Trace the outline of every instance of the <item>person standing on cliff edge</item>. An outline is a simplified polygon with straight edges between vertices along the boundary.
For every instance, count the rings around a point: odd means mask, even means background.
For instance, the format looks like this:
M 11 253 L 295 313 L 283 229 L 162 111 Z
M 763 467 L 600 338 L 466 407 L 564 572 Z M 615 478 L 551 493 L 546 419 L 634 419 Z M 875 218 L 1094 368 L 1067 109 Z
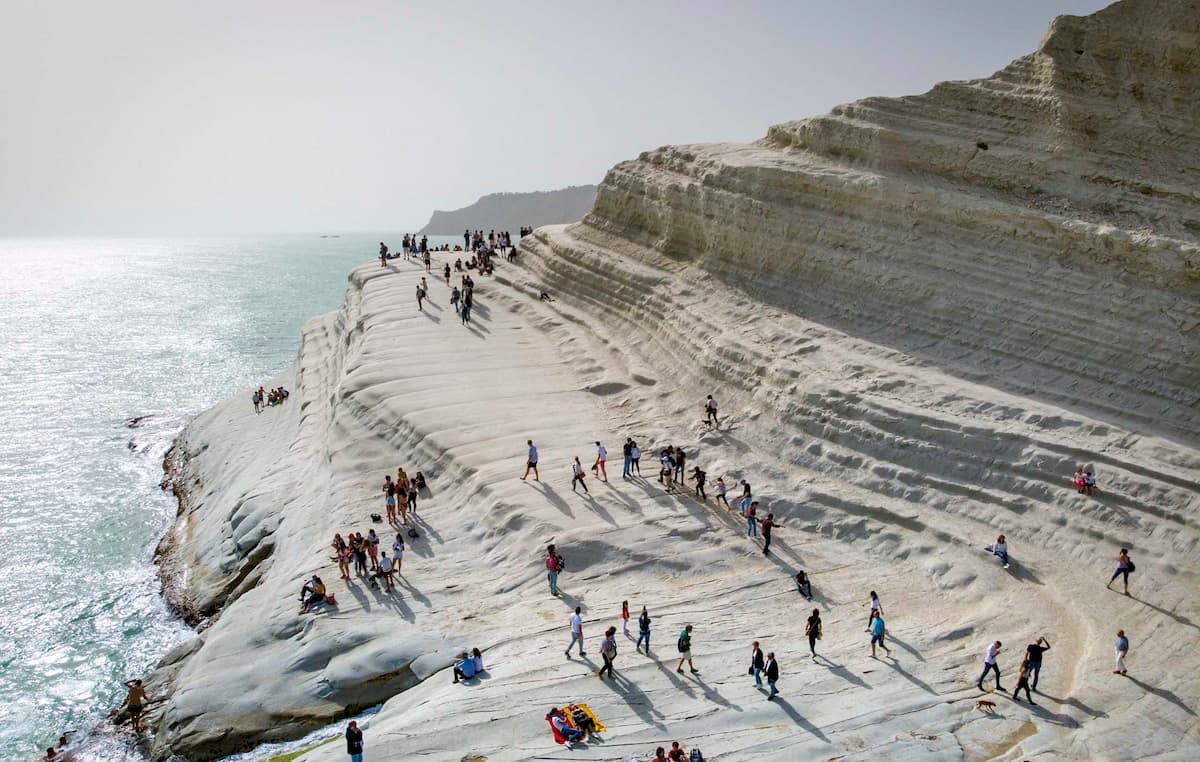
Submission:
M 347 744 L 347 752 L 350 756 L 351 762 L 363 762 L 363 733 L 358 727 L 356 721 L 349 721 L 345 736 Z
M 524 474 L 520 480 L 525 480 L 528 476 L 531 469 L 533 472 L 535 481 L 539 481 L 539 476 L 537 467 L 538 459 L 538 451 L 531 439 L 526 441 L 528 446 L 527 457 L 527 466 Z

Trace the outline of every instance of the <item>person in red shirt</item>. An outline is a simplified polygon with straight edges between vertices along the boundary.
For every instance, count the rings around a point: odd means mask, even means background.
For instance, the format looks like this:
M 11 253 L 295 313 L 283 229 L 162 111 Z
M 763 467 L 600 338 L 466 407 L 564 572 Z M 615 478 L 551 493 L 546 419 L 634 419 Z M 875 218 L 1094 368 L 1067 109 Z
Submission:
M 677 741 L 673 741 L 671 749 L 667 754 L 667 759 L 671 762 L 685 762 L 686 754 Z
M 552 544 L 547 547 L 547 555 L 545 559 L 545 566 L 547 570 L 547 577 L 549 584 L 551 594 L 555 596 L 559 595 L 557 584 L 558 574 L 560 570 L 560 566 L 554 545 Z

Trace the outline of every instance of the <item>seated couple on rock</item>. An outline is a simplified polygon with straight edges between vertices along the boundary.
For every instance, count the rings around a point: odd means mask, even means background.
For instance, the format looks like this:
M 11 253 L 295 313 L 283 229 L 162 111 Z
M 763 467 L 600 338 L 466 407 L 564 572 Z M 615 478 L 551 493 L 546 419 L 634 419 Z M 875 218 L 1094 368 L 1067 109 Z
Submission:
M 458 683 L 462 680 L 465 680 L 473 677 L 477 674 L 485 671 L 482 657 L 480 649 L 474 648 L 471 653 L 461 652 L 454 665 L 453 670 L 454 676 L 453 683 Z
M 299 613 L 304 614 L 308 613 L 313 605 L 322 604 L 327 603 L 326 588 L 323 582 L 318 575 L 314 574 L 311 579 L 305 582 L 300 595 L 302 606 Z
M 568 745 L 581 740 L 590 741 L 593 735 L 603 732 L 604 728 L 599 725 L 591 711 L 585 704 L 570 704 L 561 709 L 552 707 L 546 717 L 552 728 L 556 742 Z

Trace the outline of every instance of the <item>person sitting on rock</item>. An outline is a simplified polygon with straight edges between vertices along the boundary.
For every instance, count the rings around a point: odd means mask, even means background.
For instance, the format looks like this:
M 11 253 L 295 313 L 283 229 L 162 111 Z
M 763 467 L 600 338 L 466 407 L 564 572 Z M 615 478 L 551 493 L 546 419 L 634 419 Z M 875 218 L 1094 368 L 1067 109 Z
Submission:
M 797 591 L 808 600 L 812 600 L 812 593 L 810 581 L 805 571 L 800 570 L 795 577 Z
M 582 731 L 572 727 L 568 722 L 564 711 L 553 707 L 549 712 L 548 716 L 554 729 L 563 737 L 564 743 L 569 744 L 578 740 L 583 737 L 584 733 Z
M 990 549 L 1001 561 L 1006 570 L 1009 566 L 1007 546 L 1005 535 L 1001 534 Z
M 484 663 L 480 649 L 476 647 L 472 649 L 472 659 L 476 673 L 480 673 L 485 671 Z
M 574 704 L 570 704 L 565 708 L 570 714 L 573 726 L 586 735 L 589 741 L 596 732 L 596 724 L 584 709 Z
M 475 662 L 471 655 L 466 652 L 462 652 L 459 656 L 458 660 L 454 665 L 453 671 L 454 675 L 453 683 L 457 683 L 475 676 L 476 672 Z
M 325 598 L 326 589 L 324 584 L 318 575 L 314 574 L 304 585 L 301 593 L 302 607 L 299 613 L 304 614 L 308 613 L 312 606 L 318 603 L 323 603 Z
M 1087 495 L 1093 496 L 1096 482 L 1094 474 L 1090 469 L 1084 471 L 1083 480 L 1084 478 L 1084 490 Z

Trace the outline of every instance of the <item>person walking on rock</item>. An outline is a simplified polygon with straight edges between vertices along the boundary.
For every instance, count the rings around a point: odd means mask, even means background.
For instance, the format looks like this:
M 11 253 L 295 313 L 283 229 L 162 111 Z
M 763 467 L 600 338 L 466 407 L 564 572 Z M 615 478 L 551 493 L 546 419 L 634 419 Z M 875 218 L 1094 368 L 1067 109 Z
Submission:
M 764 541 L 763 552 L 764 555 L 769 555 L 772 535 L 772 528 L 783 526 L 774 522 L 774 513 L 768 513 L 767 517 L 761 520 L 761 530 Z
M 689 668 L 692 673 L 697 673 L 700 671 L 695 669 L 692 661 L 691 650 L 691 634 L 693 629 L 693 625 L 689 624 L 681 631 L 677 644 L 677 648 L 680 654 L 680 659 L 676 670 L 679 674 L 683 672 L 682 667 L 685 660 L 687 661 Z
M 640 650 L 643 640 L 645 643 L 646 654 L 649 655 L 651 626 L 651 619 L 645 606 L 644 605 L 638 621 L 639 633 L 635 650 Z
M 869 632 L 872 620 L 877 616 L 882 617 L 884 613 L 882 607 L 881 602 L 876 592 L 871 590 L 869 600 L 865 605 L 869 605 L 870 609 L 868 627 L 863 632 Z
M 377 570 L 378 566 L 378 549 L 380 541 L 374 529 L 370 528 L 366 540 L 368 554 L 370 558 L 372 570 Z
M 673 464 L 674 472 L 673 479 L 682 486 L 684 482 L 686 458 L 686 454 L 683 449 L 678 447 L 674 449 L 674 459 Z
M 1018 692 L 1024 688 L 1028 702 L 1032 705 L 1036 705 L 1031 696 L 1029 682 L 1030 666 L 1027 655 L 1019 666 L 1018 681 L 1013 691 L 1012 695 L 1013 699 L 1019 702 Z
M 425 297 L 426 292 L 419 283 L 415 291 L 418 305 L 418 309 L 423 311 L 423 301 Z
M 566 655 L 570 658 L 570 649 L 578 641 L 579 647 L 579 655 L 582 657 L 586 655 L 584 651 L 582 625 L 581 607 L 577 606 L 573 614 L 570 618 L 571 640 L 566 651 Z
M 715 482 L 714 491 L 715 489 L 715 501 L 718 503 L 723 503 L 725 507 L 731 509 L 726 496 L 726 485 L 722 477 L 718 477 Z
M 741 479 L 739 483 L 742 487 L 742 494 L 740 504 L 740 510 L 743 516 L 752 503 L 752 493 L 751 486 L 746 479 Z
M 572 466 L 573 475 L 572 482 L 572 492 L 576 491 L 577 485 L 582 485 L 586 494 L 589 491 L 585 482 L 585 475 L 583 467 L 578 456 L 575 456 Z
M 984 668 L 977 682 L 977 687 L 981 692 L 983 688 L 982 682 L 990 672 L 994 672 L 996 684 L 996 691 L 1003 691 L 1000 681 L 1000 673 L 997 661 L 997 654 L 1001 650 L 1002 642 L 998 640 L 988 646 L 986 651 L 984 663 Z
M 1112 674 L 1127 675 L 1125 659 L 1130 649 L 1129 639 L 1125 635 L 1124 630 L 1118 630 L 1116 635 L 1115 646 L 1115 668 Z
M 695 496 L 706 502 L 705 484 L 706 480 L 706 473 L 697 465 L 693 470 L 692 477 L 695 482 L 695 488 L 694 492 Z
M 747 525 L 747 537 L 756 537 L 758 534 L 758 527 L 757 512 L 758 502 L 755 501 L 750 503 L 748 508 L 743 512 Z
M 628 622 L 630 617 L 628 605 L 628 601 L 623 601 L 621 609 L 622 626 L 624 637 L 630 637 L 628 629 Z
M 634 471 L 636 471 L 637 475 L 641 477 L 640 468 L 640 449 L 635 441 L 632 440 L 630 453 L 631 459 L 631 468 L 630 472 L 631 478 Z
M 555 546 L 552 544 L 547 547 L 547 554 L 545 560 L 545 567 L 547 571 L 547 577 L 551 594 L 555 596 L 559 594 L 557 586 L 558 575 L 560 571 L 559 559 L 555 550 Z
M 381 553 L 378 563 L 378 576 L 383 579 L 386 592 L 391 592 L 392 588 L 392 565 L 387 553 L 385 551 Z
M 611 678 L 616 676 L 613 673 L 613 664 L 617 651 L 616 641 L 614 636 L 616 631 L 616 627 L 611 627 L 605 632 L 605 636 L 601 646 L 601 654 L 603 661 L 603 665 L 597 676 L 602 679 L 606 670 Z
M 632 438 L 627 438 L 623 446 L 623 478 L 627 478 L 631 477 L 631 469 L 632 459 L 631 455 L 632 447 Z
M 707 396 L 705 404 L 706 425 L 719 427 L 719 421 L 717 415 L 718 404 L 711 394 Z
M 597 450 L 596 459 L 591 469 L 601 480 L 607 482 L 606 466 L 607 450 L 599 441 L 595 442 Z
M 1028 645 L 1026 651 L 1026 657 L 1032 676 L 1032 689 L 1036 692 L 1044 652 L 1050 650 L 1051 646 L 1045 638 L 1041 636 L 1035 642 Z
M 363 733 L 358 727 L 356 721 L 349 721 L 345 736 L 347 744 L 347 753 L 349 754 L 351 762 L 363 762 Z
M 877 644 L 884 649 L 886 653 L 890 656 L 890 649 L 886 646 L 885 637 L 887 632 L 885 623 L 882 616 L 876 616 L 871 625 L 871 654 L 873 658 L 876 657 L 876 646 Z
M 1117 557 L 1117 567 L 1106 586 L 1110 590 L 1111 585 L 1119 576 L 1123 577 L 1124 589 L 1124 594 L 1129 596 L 1128 586 L 1129 574 L 1135 570 L 1135 566 L 1129 556 L 1127 548 L 1121 548 Z
M 814 608 L 811 615 L 807 620 L 805 631 L 807 637 L 810 645 L 811 658 L 816 661 L 817 655 L 814 648 L 817 641 L 822 638 L 822 624 L 819 609 Z
M 539 478 L 537 465 L 538 461 L 538 452 L 534 444 L 532 439 L 526 441 L 528 446 L 527 455 L 527 466 L 524 474 L 520 480 L 525 480 L 528 476 L 532 469 L 534 476 L 534 480 L 538 482 Z
M 779 678 L 779 668 L 774 653 L 770 652 L 767 656 L 767 660 L 764 670 L 769 688 L 767 700 L 772 700 L 778 693 L 776 685 Z
M 750 668 L 749 672 L 754 678 L 755 686 L 761 690 L 762 684 L 761 676 L 765 666 L 765 660 L 758 641 L 752 642 L 752 648 Z

